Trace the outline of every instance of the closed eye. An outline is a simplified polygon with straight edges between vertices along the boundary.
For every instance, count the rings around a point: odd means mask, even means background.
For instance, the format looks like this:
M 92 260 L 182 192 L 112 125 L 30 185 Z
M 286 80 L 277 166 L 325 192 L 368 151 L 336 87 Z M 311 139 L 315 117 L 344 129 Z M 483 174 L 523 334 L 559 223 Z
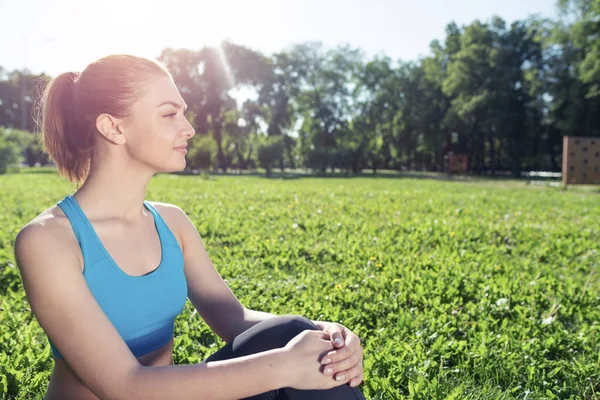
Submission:
M 174 118 L 177 114 L 177 112 L 175 112 L 168 114 L 164 115 L 164 117 L 170 118 Z

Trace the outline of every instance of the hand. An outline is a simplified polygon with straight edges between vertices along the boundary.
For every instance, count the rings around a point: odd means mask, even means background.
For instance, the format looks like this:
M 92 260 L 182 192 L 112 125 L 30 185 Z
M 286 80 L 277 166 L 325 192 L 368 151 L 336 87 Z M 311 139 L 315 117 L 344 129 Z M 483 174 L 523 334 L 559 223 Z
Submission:
M 312 321 L 322 331 L 330 334 L 331 341 L 335 349 L 324 356 L 321 363 L 325 366 L 324 371 L 326 375 L 331 376 L 335 379 L 339 379 L 343 382 L 349 382 L 349 385 L 353 387 L 358 386 L 364 378 L 362 361 L 363 359 L 363 351 L 359 337 L 341 324 L 322 321 Z
M 283 350 L 286 354 L 289 368 L 285 367 L 290 372 L 288 382 L 285 386 L 303 390 L 318 389 L 329 389 L 346 383 L 348 381 L 338 382 L 323 373 L 323 369 L 321 362 L 323 355 L 333 349 L 329 334 L 318 330 L 313 330 L 307 329 L 300 333 L 289 341 Z

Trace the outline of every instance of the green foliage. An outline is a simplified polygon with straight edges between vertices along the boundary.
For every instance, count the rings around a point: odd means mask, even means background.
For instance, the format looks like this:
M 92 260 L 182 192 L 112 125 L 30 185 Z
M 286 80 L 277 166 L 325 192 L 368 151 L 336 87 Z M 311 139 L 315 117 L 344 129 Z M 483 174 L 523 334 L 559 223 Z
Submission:
M 257 148 L 263 135 L 283 138 L 283 154 L 276 162 L 281 169 L 304 167 L 323 172 L 336 169 L 359 174 L 364 169 L 402 169 L 444 171 L 449 152 L 469 155 L 469 172 L 492 175 L 510 173 L 517 177 L 527 170 L 561 170 L 563 136 L 600 136 L 600 6 L 600 0 L 559 0 L 558 5 L 563 12 L 557 20 L 532 17 L 508 24 L 498 16 L 461 26 L 451 21 L 446 27 L 445 37 L 432 41 L 429 54 L 417 60 L 395 63 L 384 54 L 367 59 L 360 49 L 345 45 L 328 48 L 319 42 L 300 43 L 268 56 L 241 45 L 226 41 L 219 46 L 206 46 L 196 50 L 166 48 L 159 57 L 172 72 L 176 84 L 189 107 L 186 115 L 200 135 L 209 135 L 215 143 L 215 154 L 199 149 L 190 160 L 192 165 L 212 165 L 224 171 L 231 168 L 241 170 L 254 169 L 259 162 Z M 36 82 L 43 83 L 47 77 L 0 70 L 0 126 L 33 128 L 33 120 L 23 118 L 35 114 Z M 45 164 L 38 144 L 26 144 L 25 162 Z M 237 104 L 236 93 L 248 98 L 243 104 Z M 276 165 L 269 162 L 268 173 Z
M 563 11 L 567 12 L 571 11 L 575 17 L 575 22 L 571 27 L 571 36 L 575 45 L 579 48 L 585 51 L 584 56 L 580 61 L 578 65 L 578 74 L 581 81 L 590 86 L 586 97 L 600 97 L 600 37 L 597 32 L 600 32 L 600 0 L 561 0 L 560 3 Z
M 281 136 L 277 137 L 270 137 L 264 138 L 258 147 L 257 151 L 257 155 L 258 161 L 260 166 L 266 169 L 266 173 L 268 177 L 270 177 L 273 166 L 275 162 L 281 159 L 283 155 L 283 141 Z
M 27 166 L 46 165 L 49 163 L 49 157 L 43 150 L 41 140 L 41 136 L 30 132 L 13 129 L 7 129 L 0 127 L 0 171 L 6 172 L 7 166 L 17 166 L 22 160 Z
M 334 164 L 334 154 L 335 150 L 321 147 L 313 147 L 313 148 L 309 150 L 305 153 L 305 166 L 312 169 L 321 171 L 322 173 L 326 172 L 328 166 Z M 339 152 L 341 153 L 345 150 L 341 149 L 340 148 Z M 340 159 L 338 156 L 338 160 Z
M 209 136 L 195 136 L 189 144 L 188 149 L 188 153 L 186 158 L 187 162 L 187 168 L 194 169 L 201 169 L 208 170 L 213 164 L 217 151 L 215 142 Z
M 197 121 L 201 132 L 210 130 L 217 143 L 219 166 L 250 168 L 260 133 L 283 137 L 287 162 L 280 160 L 280 167 L 296 166 L 295 151 L 306 167 L 324 172 L 336 168 L 358 173 L 365 168 L 443 170 L 448 151 L 468 154 L 471 172 L 484 173 L 511 172 L 518 177 L 523 169 L 560 171 L 563 135 L 600 136 L 597 91 L 600 54 L 597 50 L 598 0 L 564 0 L 563 4 L 572 4 L 574 18 L 569 24 L 533 18 L 509 24 L 497 17 L 460 26 L 452 22 L 447 25 L 445 39 L 432 42 L 430 55 L 420 60 L 393 65 L 389 58 L 381 55 L 367 61 L 359 49 L 343 46 L 328 49 L 318 42 L 301 43 L 267 59 L 240 46 L 227 43 L 222 49 L 232 65 L 224 66 L 212 47 L 196 53 L 167 51 L 165 59 L 179 71 L 176 80 L 183 87 L 191 105 L 197 100 Z M 252 85 L 259 99 L 244 103 L 245 111 L 233 106 L 224 74 L 229 70 L 241 85 Z M 246 114 L 249 129 L 237 129 L 229 117 Z M 298 134 L 297 148 L 292 150 L 290 138 Z
M 599 265 L 600 209 L 597 192 L 528 186 L 520 183 L 486 181 L 461 183 L 428 180 L 353 178 L 305 178 L 298 180 L 265 180 L 260 178 L 220 177 L 207 181 L 196 177 L 160 175 L 150 180 L 147 199 L 178 204 L 196 224 L 215 266 L 244 306 L 277 314 L 291 313 L 345 324 L 361 338 L 365 350 L 363 391 L 368 399 L 593 399 L 592 391 L 600 382 L 600 294 Z M 41 398 L 47 386 L 52 363 L 47 339 L 31 314 L 13 257 L 13 239 L 22 225 L 74 189 L 54 174 L 23 173 L 0 176 L 0 311 L 0 398 L 19 399 Z M 175 364 L 197 363 L 209 356 L 223 344 L 189 304 L 175 322 Z
M 51 78 L 44 74 L 39 75 L 31 74 L 30 71 L 6 71 L 0 65 L 0 126 L 31 131 L 35 130 L 35 122 L 33 118 L 37 111 L 35 106 L 46 83 Z
M 21 159 L 20 149 L 19 145 L 12 140 L 0 129 L 0 174 L 4 174 L 12 167 L 17 167 Z

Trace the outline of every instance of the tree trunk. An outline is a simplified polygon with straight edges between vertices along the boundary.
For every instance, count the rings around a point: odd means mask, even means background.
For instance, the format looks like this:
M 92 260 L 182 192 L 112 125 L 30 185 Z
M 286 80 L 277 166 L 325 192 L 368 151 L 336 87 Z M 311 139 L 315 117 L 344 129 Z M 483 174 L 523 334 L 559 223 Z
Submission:
M 224 173 L 226 170 L 226 163 L 224 153 L 222 147 L 221 123 L 219 118 L 215 118 L 213 121 L 213 130 L 214 138 L 217 144 L 217 169 L 221 168 Z
M 493 136 L 489 137 L 490 153 L 490 167 L 492 176 L 495 176 L 496 172 L 495 145 L 495 141 Z

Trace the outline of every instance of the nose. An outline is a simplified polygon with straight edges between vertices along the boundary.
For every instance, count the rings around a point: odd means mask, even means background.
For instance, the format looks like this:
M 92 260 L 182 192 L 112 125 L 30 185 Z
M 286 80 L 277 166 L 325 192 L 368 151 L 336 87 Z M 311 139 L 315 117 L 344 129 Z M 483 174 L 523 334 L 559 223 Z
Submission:
M 191 139 L 195 134 L 195 130 L 194 128 L 189 121 L 186 120 L 186 125 L 183 130 L 182 134 L 189 139 Z

